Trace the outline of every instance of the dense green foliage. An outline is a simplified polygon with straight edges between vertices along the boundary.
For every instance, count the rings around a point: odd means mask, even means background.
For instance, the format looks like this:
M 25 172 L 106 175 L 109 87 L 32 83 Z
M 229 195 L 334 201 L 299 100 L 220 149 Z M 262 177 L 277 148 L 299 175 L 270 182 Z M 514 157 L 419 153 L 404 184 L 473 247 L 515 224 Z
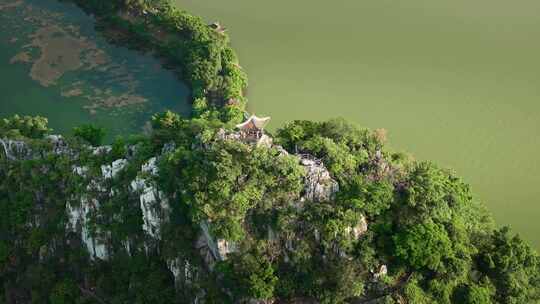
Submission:
M 31 138 L 41 138 L 52 130 L 48 126 L 48 122 L 47 118 L 36 116 L 37 117 L 25 116 L 21 117 L 15 114 L 12 118 L 5 118 L 0 120 L 0 135 L 4 136 L 17 137 L 21 136 Z
M 6 303 L 126 303 L 189 303 L 204 291 L 206 303 L 238 303 L 249 299 L 291 301 L 295 299 L 312 299 L 322 303 L 359 303 L 373 299 L 379 303 L 534 303 L 540 296 L 540 261 L 537 253 L 506 228 L 497 230 L 481 204 L 474 200 L 467 185 L 449 171 L 385 150 L 382 132 L 372 132 L 340 120 L 319 123 L 303 121 L 292 122 L 279 131 L 274 139 L 291 152 L 309 153 L 323 160 L 340 189 L 330 201 L 300 203 L 304 190 L 305 171 L 295 156 L 288 155 L 276 146 L 257 146 L 219 136 L 225 126 L 220 120 L 184 119 L 173 113 L 168 112 L 154 116 L 151 136 L 117 140 L 106 154 L 96 154 L 79 140 L 64 139 L 76 153 L 46 153 L 54 147 L 38 137 L 49 131 L 44 120 L 16 117 L 2 121 L 2 136 L 22 139 L 35 151 L 42 150 L 30 159 L 14 161 L 4 158 L 0 148 L 0 281 Z M 151 178 L 171 203 L 171 219 L 163 225 L 160 240 L 152 240 L 142 229 L 143 224 L 138 193 L 132 191 L 129 186 L 137 176 L 149 176 L 138 169 L 153 156 L 158 156 L 159 175 Z M 89 215 L 94 234 L 104 239 L 112 255 L 106 260 L 92 259 L 76 233 L 66 231 L 67 216 L 66 201 L 70 204 L 89 196 L 99 200 L 101 207 Z M 237 249 L 211 269 L 195 245 L 202 234 L 198 223 L 208 223 L 212 235 L 217 239 L 232 242 Z M 129 159 L 129 165 L 111 180 L 103 180 L 101 167 L 119 158 Z M 179 258 L 182 265 L 189 265 L 189 275 L 175 284 L 167 265 L 170 258 Z M 351 232 L 365 218 L 369 229 L 357 236 Z M 89 168 L 86 178 L 76 175 L 72 167 L 83 165 Z M 89 190 L 96 181 L 105 190 Z M 123 244 L 130 239 L 132 251 L 127 252 Z M 389 273 L 379 272 L 383 264 Z
M 88 142 L 88 143 L 92 145 L 97 146 L 101 144 L 106 134 L 106 132 L 104 128 L 99 127 L 89 124 L 77 127 L 73 129 L 74 136 L 84 140 Z
M 16 117 L 0 120 L 0 303 L 252 303 L 292 303 L 298 301 L 322 303 L 501 303 L 534 303 L 540 299 L 540 259 L 537 253 L 507 228 L 497 229 L 482 204 L 474 199 L 469 186 L 451 172 L 428 162 L 418 162 L 406 155 L 387 150 L 383 130 L 371 131 L 339 119 L 323 122 L 293 121 L 276 132 L 275 145 L 256 145 L 231 136 L 230 126 L 242 117 L 245 103 L 242 93 L 247 81 L 223 31 L 171 6 L 167 0 L 70 0 L 97 17 L 99 25 L 112 41 L 157 54 L 193 88 L 193 117 L 187 120 L 170 111 L 153 116 L 151 134 L 116 140 L 110 147 L 94 147 L 103 139 L 103 129 L 87 125 L 75 129 L 73 137 L 45 137 L 51 132 L 44 117 Z M 309 159 L 328 175 L 327 180 L 310 172 L 300 158 Z M 232 249 L 220 257 L 212 257 L 212 244 Z M 316 201 L 307 195 L 314 190 L 331 192 Z M 81 213 L 84 222 L 73 223 Z M 108 254 L 97 255 L 98 246 Z
M 230 258 L 229 262 L 225 264 L 218 270 L 224 274 L 224 286 L 230 290 L 237 300 L 248 298 L 253 298 L 257 299 L 268 300 L 273 298 L 278 279 L 275 275 L 275 271 L 271 262 L 266 255 L 255 247 L 249 251 L 241 254 L 235 254 Z

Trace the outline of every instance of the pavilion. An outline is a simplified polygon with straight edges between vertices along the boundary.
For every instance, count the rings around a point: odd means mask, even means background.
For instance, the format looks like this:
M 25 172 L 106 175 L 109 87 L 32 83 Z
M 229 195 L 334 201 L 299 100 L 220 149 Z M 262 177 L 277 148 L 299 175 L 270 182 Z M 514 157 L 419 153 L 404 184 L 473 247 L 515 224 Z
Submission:
M 261 118 L 254 115 L 251 115 L 246 121 L 236 126 L 239 129 L 243 139 L 245 139 L 258 141 L 263 137 L 264 133 L 264 129 L 269 122 L 271 118 L 267 117 Z

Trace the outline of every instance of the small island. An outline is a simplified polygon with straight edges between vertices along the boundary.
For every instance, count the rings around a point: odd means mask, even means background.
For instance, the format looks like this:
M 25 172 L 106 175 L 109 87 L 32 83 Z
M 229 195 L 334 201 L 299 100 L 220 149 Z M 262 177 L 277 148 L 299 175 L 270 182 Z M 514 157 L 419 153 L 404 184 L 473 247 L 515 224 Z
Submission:
M 106 130 L 92 125 L 80 125 L 70 134 L 55 134 L 44 117 L 17 116 L 0 119 L 0 303 L 261 303 L 342 303 L 361 304 L 450 303 L 479 304 L 534 303 L 540 299 L 540 258 L 535 250 L 506 227 L 497 227 L 483 203 L 475 199 L 469 185 L 451 171 L 388 148 L 384 131 L 366 129 L 341 119 L 318 122 L 300 120 L 291 122 L 270 133 L 265 127 L 271 118 L 245 114 L 247 82 L 221 24 L 210 25 L 162 0 L 127 1 L 69 0 L 96 17 L 97 27 L 114 43 L 120 43 L 154 55 L 191 85 L 194 110 L 189 118 L 170 111 L 154 114 L 148 133 L 121 137 L 108 145 L 102 144 Z

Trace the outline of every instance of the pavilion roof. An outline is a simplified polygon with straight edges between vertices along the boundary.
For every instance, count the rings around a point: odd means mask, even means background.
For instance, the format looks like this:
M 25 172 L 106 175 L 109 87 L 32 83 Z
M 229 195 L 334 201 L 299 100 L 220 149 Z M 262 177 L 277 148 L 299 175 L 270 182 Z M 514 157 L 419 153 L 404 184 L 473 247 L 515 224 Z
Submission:
M 252 129 L 250 128 L 264 129 L 269 122 L 271 118 L 269 117 L 265 117 L 261 118 L 254 115 L 251 115 L 246 121 L 241 124 L 238 124 L 236 127 L 240 129 Z

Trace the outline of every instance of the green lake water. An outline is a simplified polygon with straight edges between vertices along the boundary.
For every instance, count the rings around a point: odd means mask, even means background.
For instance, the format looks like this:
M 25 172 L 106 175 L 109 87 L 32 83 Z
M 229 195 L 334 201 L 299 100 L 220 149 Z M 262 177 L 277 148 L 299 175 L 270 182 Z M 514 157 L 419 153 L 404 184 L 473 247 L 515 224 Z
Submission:
M 531 0 L 442 0 L 438 1 L 342 0 L 329 1 L 289 0 L 262 1 L 244 0 L 175 0 L 178 6 L 203 17 L 209 22 L 218 21 L 227 27 L 233 44 L 250 79 L 248 95 L 250 111 L 273 117 L 272 129 L 294 119 L 325 119 L 342 116 L 367 127 L 388 129 L 391 146 L 397 150 L 408 151 L 418 159 L 435 161 L 445 167 L 450 167 L 471 184 L 478 198 L 486 202 L 499 224 L 508 224 L 540 249 L 540 162 L 538 158 L 540 143 L 540 2 Z
M 94 20 L 72 5 L 62 4 L 55 0 L 24 0 L 23 4 L 13 8 L 0 9 L 0 84 L 1 91 L 0 104 L 0 118 L 15 114 L 32 115 L 41 115 L 49 118 L 50 125 L 58 133 L 69 132 L 75 126 L 85 123 L 91 123 L 105 127 L 108 131 L 108 141 L 112 140 L 115 136 L 140 133 L 153 113 L 167 109 L 186 114 L 190 112 L 189 97 L 189 90 L 172 72 L 162 68 L 159 61 L 153 58 L 125 48 L 110 45 L 94 29 Z M 67 71 L 53 84 L 44 86 L 41 80 L 32 79 L 31 72 L 33 66 L 42 54 L 43 48 L 26 46 L 32 42 L 31 35 L 51 24 L 63 30 L 75 26 L 77 34 L 71 35 L 76 39 L 83 38 L 81 56 L 91 51 L 101 54 L 107 58 L 106 62 L 98 62 L 93 68 L 87 63 L 79 68 Z M 14 56 L 24 51 L 33 56 L 33 62 L 12 62 Z M 57 55 L 60 65 L 70 50 L 65 50 Z M 14 0 L 0 0 L 0 6 L 14 2 Z M 141 103 L 129 104 L 132 100 L 145 99 Z M 127 91 L 128 97 L 121 98 Z M 56 62 L 50 65 L 55 68 Z

